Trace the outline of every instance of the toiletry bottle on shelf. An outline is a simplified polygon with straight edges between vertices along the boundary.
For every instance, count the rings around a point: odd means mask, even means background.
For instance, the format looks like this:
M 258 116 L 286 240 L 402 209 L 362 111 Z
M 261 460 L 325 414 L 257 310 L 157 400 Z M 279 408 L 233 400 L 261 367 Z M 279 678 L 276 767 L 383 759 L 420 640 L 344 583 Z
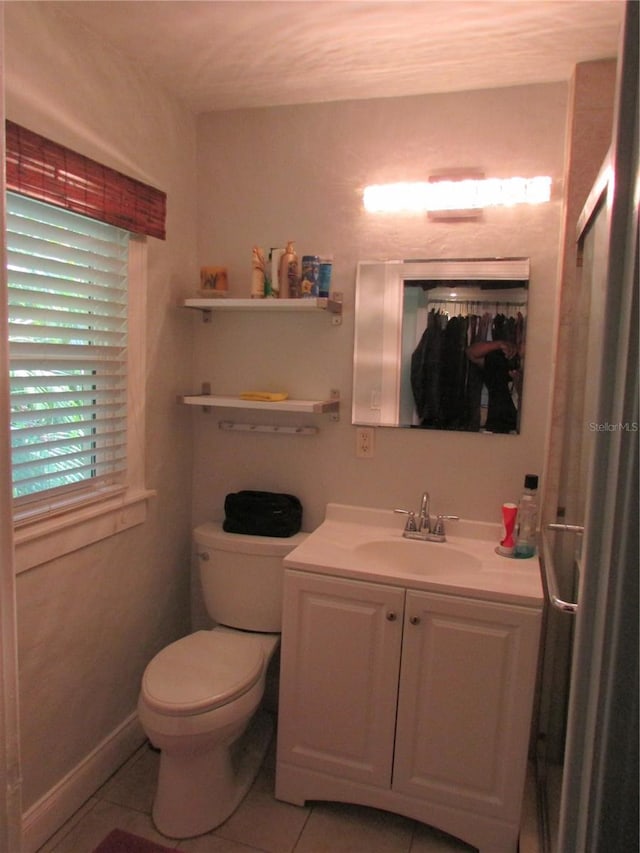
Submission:
M 277 248 L 271 247 L 269 254 L 269 261 L 267 273 L 271 285 L 270 290 L 270 296 L 274 298 L 283 297 L 285 294 L 280 293 L 280 262 L 285 250 L 284 248 Z
M 320 257 L 316 255 L 305 255 L 302 258 L 300 291 L 303 298 L 317 297 L 319 294 L 319 285 Z
M 330 286 L 332 270 L 333 257 L 329 255 L 328 256 L 320 257 L 319 282 L 319 297 L 329 297 L 330 293 Z
M 294 248 L 293 241 L 288 241 L 286 247 L 285 251 L 280 260 L 279 279 L 279 289 L 281 298 L 300 298 L 300 279 L 298 262 L 298 258 Z
M 538 475 L 526 474 L 524 482 L 524 489 L 518 507 L 516 543 L 514 553 L 515 558 L 526 558 L 531 557 L 535 554 L 536 546 L 537 511 L 537 497 Z
M 251 298 L 263 298 L 265 295 L 265 260 L 264 249 L 257 247 L 253 247 L 252 252 L 252 267 L 251 290 Z

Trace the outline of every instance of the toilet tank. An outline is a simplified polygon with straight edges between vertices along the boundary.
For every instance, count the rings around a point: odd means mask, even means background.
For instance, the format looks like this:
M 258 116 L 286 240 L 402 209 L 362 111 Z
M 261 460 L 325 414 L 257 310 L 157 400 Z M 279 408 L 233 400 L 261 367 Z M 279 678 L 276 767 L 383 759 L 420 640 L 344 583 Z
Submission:
M 209 615 L 216 623 L 239 629 L 262 632 L 280 632 L 282 621 L 282 598 L 284 573 L 283 558 L 306 538 L 306 532 L 285 538 L 242 535 L 224 532 L 221 522 L 207 522 L 194 529 L 195 558 L 197 562 L 205 605 Z

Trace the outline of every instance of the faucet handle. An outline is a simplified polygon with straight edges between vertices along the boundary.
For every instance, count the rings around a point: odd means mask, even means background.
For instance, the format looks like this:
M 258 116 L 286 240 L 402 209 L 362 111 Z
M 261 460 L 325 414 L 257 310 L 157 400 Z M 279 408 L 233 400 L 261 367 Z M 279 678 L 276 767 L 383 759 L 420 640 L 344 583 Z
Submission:
M 415 512 L 402 509 L 394 509 L 395 513 L 407 515 L 408 517 L 404 528 L 405 532 L 417 532 L 417 525 L 415 516 Z
M 445 515 L 439 514 L 438 516 L 432 533 L 437 536 L 445 536 L 445 529 L 444 520 L 459 520 L 459 516 L 451 515 Z

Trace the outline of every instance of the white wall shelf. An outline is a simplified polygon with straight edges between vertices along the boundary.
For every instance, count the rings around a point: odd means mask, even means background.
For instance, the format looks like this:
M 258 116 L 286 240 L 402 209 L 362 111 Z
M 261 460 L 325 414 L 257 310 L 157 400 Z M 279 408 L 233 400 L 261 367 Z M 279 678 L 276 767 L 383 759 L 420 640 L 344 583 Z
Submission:
M 331 413 L 333 420 L 338 420 L 339 414 L 340 400 L 338 391 L 331 391 L 330 399 L 318 400 L 287 399 L 282 401 L 266 402 L 243 399 L 239 397 L 219 395 L 208 393 L 181 396 L 177 399 L 182 404 L 199 406 L 205 410 L 212 408 L 240 409 L 275 412 L 291 412 L 301 414 Z
M 330 297 L 322 297 L 291 299 L 266 298 L 262 299 L 234 298 L 191 298 L 184 300 L 183 305 L 189 308 L 200 310 L 203 314 L 203 322 L 211 322 L 211 316 L 213 311 L 245 311 L 270 313 L 289 312 L 295 312 L 299 313 L 325 311 L 331 315 L 331 321 L 333 325 L 340 325 L 342 321 L 342 293 L 332 293 Z
M 205 322 L 211 322 L 213 311 L 235 311 L 275 313 L 280 312 L 326 312 L 330 314 L 334 325 L 340 324 L 342 319 L 342 293 L 334 293 L 328 298 L 275 299 L 192 298 L 184 300 L 183 306 L 201 311 Z M 300 414 L 330 414 L 331 420 L 339 422 L 340 396 L 339 391 L 332 389 L 328 399 L 289 399 L 267 402 L 243 399 L 239 396 L 219 395 L 211 394 L 211 383 L 204 382 L 199 394 L 178 396 L 178 402 L 182 404 L 201 407 L 204 412 L 214 408 L 250 410 L 264 412 L 286 412 Z

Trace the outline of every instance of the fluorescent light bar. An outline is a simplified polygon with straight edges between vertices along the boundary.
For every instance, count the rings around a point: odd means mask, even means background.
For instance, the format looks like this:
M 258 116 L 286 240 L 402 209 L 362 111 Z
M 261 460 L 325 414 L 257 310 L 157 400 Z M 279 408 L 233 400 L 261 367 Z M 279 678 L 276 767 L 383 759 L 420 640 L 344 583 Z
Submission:
M 471 210 L 494 206 L 509 206 L 522 203 L 537 204 L 549 201 L 551 194 L 551 178 L 546 175 L 532 178 L 484 179 L 447 180 L 366 186 L 363 195 L 364 208 L 370 212 L 420 212 L 444 210 Z

